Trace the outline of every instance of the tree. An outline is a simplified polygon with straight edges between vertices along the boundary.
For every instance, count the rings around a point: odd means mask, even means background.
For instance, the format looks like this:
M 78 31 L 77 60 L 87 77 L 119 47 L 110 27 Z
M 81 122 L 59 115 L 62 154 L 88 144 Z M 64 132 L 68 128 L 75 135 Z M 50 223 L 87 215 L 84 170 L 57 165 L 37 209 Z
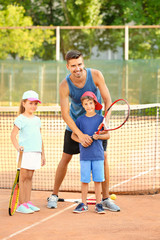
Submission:
M 159 25 L 160 23 L 159 13 L 160 9 L 160 2 L 156 0 L 130 0 L 126 1 L 122 0 L 111 0 L 113 1 L 106 0 L 102 0 L 101 14 L 103 15 L 103 25 L 125 25 L 129 24 L 136 25 Z M 129 56 L 130 59 L 140 59 L 159 58 L 160 54 L 160 33 L 159 29 L 130 29 L 129 32 L 130 41 L 129 44 L 130 47 Z M 123 47 L 124 39 L 124 33 L 117 30 L 113 32 L 112 41 L 109 41 L 109 46 L 111 42 L 111 45 L 116 52 L 117 45 Z M 108 42 L 108 36 L 105 32 L 101 37 L 104 43 Z M 106 49 L 106 44 L 100 45 L 102 50 Z
M 27 29 L 4 29 L 0 30 L 0 58 L 5 60 L 8 56 L 9 53 L 13 58 L 19 57 L 21 59 L 31 60 L 35 55 L 38 56 L 42 57 L 43 53 L 42 51 L 40 52 L 39 50 L 42 50 L 42 47 L 45 42 L 53 44 L 55 43 L 55 39 L 53 36 L 53 31 L 49 30 L 33 29 L 31 30 Z M 1 10 L 0 13 L 0 26 L 6 26 L 11 27 L 18 26 L 23 27 L 28 26 L 32 26 L 33 24 L 31 17 L 27 16 L 24 16 L 25 12 L 24 8 L 22 6 L 18 6 L 8 5 L 6 10 Z

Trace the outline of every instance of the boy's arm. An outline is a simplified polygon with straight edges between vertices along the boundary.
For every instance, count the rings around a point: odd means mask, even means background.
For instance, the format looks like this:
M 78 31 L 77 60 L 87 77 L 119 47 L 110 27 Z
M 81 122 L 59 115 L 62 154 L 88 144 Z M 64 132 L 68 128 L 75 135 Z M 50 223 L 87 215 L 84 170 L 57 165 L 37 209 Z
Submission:
M 24 147 L 23 146 L 19 146 L 19 144 L 17 138 L 16 138 L 18 134 L 19 130 L 19 129 L 15 124 L 11 133 L 11 140 L 14 146 L 17 150 L 17 151 L 22 150 L 24 150 Z
M 93 139 L 98 140 L 98 139 L 103 140 L 107 140 L 111 137 L 110 136 L 109 132 L 106 132 L 102 134 L 95 134 L 93 135 Z

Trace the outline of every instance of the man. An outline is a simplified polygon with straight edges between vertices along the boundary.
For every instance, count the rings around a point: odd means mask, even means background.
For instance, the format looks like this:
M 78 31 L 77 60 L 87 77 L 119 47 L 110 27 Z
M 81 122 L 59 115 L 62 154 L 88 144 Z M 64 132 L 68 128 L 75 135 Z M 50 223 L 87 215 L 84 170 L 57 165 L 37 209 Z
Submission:
M 105 83 L 104 77 L 100 71 L 93 69 L 85 69 L 84 63 L 82 55 L 79 51 L 71 50 L 66 54 L 67 68 L 71 73 L 61 82 L 59 91 L 60 93 L 60 100 L 61 110 L 62 116 L 67 125 L 65 133 L 64 142 L 64 147 L 62 157 L 60 162 L 57 168 L 55 179 L 53 194 L 49 197 L 47 207 L 50 208 L 57 208 L 58 194 L 60 186 L 66 174 L 67 170 L 67 166 L 71 159 L 73 154 L 79 154 L 79 144 L 71 139 L 71 135 L 73 131 L 77 135 L 81 143 L 85 148 L 92 144 L 92 140 L 91 136 L 82 133 L 78 128 L 75 123 L 76 119 L 83 114 L 84 114 L 84 110 L 81 104 L 81 97 L 85 91 L 91 91 L 97 96 L 98 102 L 102 103 L 101 102 L 101 96 L 103 99 L 106 110 L 111 104 L 111 99 L 109 91 Z M 105 160 L 104 159 L 105 178 L 105 182 L 102 183 L 102 197 L 103 195 L 102 203 L 104 208 L 113 211 L 120 211 L 120 208 L 110 200 L 109 195 L 109 169 L 107 159 L 106 149 L 107 145 L 107 141 L 105 139 L 103 143 Z M 71 105 L 69 105 L 69 96 L 71 100 Z M 101 115 L 101 110 L 97 112 Z

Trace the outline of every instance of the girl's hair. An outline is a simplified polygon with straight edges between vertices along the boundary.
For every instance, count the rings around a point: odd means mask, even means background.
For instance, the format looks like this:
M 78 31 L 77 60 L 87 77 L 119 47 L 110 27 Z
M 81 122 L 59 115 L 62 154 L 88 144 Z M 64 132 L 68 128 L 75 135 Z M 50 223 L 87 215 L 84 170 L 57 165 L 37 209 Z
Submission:
M 81 103 L 83 103 L 83 100 L 88 99 L 89 100 L 93 100 L 96 104 L 96 102 L 92 97 L 88 96 L 83 96 L 85 97 L 81 97 Z
M 19 115 L 25 112 L 25 107 L 24 109 L 23 103 L 24 103 L 28 100 L 26 99 L 22 99 L 20 103 L 20 105 L 18 115 Z

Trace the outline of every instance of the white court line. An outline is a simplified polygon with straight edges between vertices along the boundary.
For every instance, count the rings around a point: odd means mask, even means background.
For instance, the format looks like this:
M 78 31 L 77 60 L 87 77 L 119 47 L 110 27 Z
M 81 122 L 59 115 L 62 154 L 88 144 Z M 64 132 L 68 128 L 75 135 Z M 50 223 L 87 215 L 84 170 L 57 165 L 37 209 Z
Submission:
M 147 174 L 151 171 L 155 170 L 160 169 L 159 165 L 158 167 L 150 168 L 149 170 L 142 172 L 141 171 L 138 175 L 131 177 L 131 178 L 121 182 L 120 183 L 113 186 L 108 189 L 112 189 L 121 185 L 128 182 L 141 176 Z
M 6 240 L 11 238 L 21 233 L 34 227 L 44 222 L 49 220 L 49 219 L 53 218 L 58 215 L 73 207 L 77 205 L 77 203 L 76 203 L 74 204 L 73 204 L 70 206 L 60 211 L 53 214 L 48 217 L 41 220 L 27 227 L 12 234 L 7 237 L 6 237 L 0 240 Z M 90 199 L 93 195 L 90 195 L 92 196 L 89 196 Z M 52 208 L 51 211 L 53 210 Z
M 12 234 L 7 237 L 6 237 L 1 240 L 6 240 L 11 238 L 19 234 L 24 232 L 25 231 L 30 229 L 40 224 L 45 222 L 46 221 L 47 221 L 52 218 L 53 218 L 58 215 L 62 213 L 76 205 L 78 204 L 76 203 L 74 204 L 73 204 L 70 206 L 62 210 L 51 215 L 50 216 L 43 219 L 25 228 L 23 228 L 23 229 L 16 232 Z

